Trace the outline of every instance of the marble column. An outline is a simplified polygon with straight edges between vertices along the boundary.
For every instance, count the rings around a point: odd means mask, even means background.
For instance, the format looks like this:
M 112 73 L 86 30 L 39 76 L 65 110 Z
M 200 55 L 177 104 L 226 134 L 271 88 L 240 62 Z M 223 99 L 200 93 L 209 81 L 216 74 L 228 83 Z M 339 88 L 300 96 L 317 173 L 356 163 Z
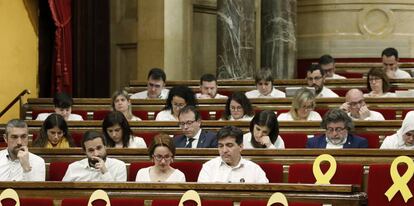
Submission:
M 271 69 L 275 79 L 282 79 L 291 78 L 295 77 L 296 65 L 296 0 L 262 0 L 261 3 L 261 66 Z
M 255 68 L 255 0 L 218 0 L 217 3 L 217 77 L 220 79 L 241 79 L 252 78 Z

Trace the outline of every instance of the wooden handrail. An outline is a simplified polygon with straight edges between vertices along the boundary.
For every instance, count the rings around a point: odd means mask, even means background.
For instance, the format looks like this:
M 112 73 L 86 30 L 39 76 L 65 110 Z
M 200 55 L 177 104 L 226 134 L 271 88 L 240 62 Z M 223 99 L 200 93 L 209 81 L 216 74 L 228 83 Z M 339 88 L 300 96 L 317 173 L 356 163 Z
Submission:
M 26 94 L 30 94 L 31 92 L 27 89 L 24 90 L 15 97 L 0 113 L 0 119 L 14 104 L 18 101 L 22 99 L 20 98 Z

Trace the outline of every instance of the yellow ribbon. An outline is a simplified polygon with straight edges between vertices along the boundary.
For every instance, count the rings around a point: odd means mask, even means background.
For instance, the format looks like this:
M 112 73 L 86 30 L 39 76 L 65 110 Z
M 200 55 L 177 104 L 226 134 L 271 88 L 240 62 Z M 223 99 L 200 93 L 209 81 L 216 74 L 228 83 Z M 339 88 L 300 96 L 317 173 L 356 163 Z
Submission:
M 184 206 L 184 202 L 188 200 L 192 200 L 196 202 L 198 206 L 201 206 L 201 200 L 199 194 L 194 190 L 189 190 L 185 192 L 181 198 L 179 204 L 179 206 Z
M 111 206 L 111 204 L 108 196 L 106 192 L 102 190 L 98 189 L 99 190 L 94 191 L 90 197 L 88 202 L 88 206 L 92 206 L 92 203 L 96 200 L 104 200 L 106 202 L 106 206 Z
M 316 180 L 315 184 L 330 184 L 330 181 L 334 175 L 336 171 L 337 167 L 336 161 L 334 157 L 328 154 L 322 154 L 316 158 L 313 164 L 313 173 L 316 179 Z M 323 174 L 320 167 L 320 163 L 326 161 L 330 163 L 330 166 L 328 170 L 325 174 Z
M 269 199 L 267 203 L 267 206 L 271 206 L 276 203 L 279 203 L 283 205 L 284 206 L 288 206 L 288 202 L 284 194 L 277 192 L 273 194 Z
M 399 190 L 402 196 L 406 204 L 409 199 L 413 197 L 413 196 L 407 184 L 413 176 L 414 172 L 414 163 L 412 159 L 410 157 L 406 156 L 399 156 L 392 162 L 390 170 L 390 174 L 393 182 L 394 183 L 385 193 L 389 202 L 395 195 Z M 399 175 L 397 167 L 399 163 L 404 163 L 407 165 L 407 169 L 403 176 L 402 177 Z
M 5 199 L 9 199 L 8 198 L 12 199 L 16 202 L 15 205 L 16 206 L 20 206 L 20 204 L 19 197 L 17 193 L 14 189 L 8 188 L 9 189 L 5 189 L 0 195 L 0 206 L 2 206 L 2 205 L 1 201 Z

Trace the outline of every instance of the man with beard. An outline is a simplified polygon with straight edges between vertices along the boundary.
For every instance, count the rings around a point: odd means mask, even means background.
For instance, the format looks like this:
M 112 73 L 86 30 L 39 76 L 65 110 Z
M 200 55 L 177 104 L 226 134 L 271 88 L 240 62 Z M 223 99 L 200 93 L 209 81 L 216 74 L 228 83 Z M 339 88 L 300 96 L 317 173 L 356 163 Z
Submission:
M 324 148 L 331 149 L 354 148 L 368 148 L 368 141 L 364 138 L 351 134 L 350 133 L 354 127 L 352 120 L 343 110 L 335 108 L 328 111 L 323 118 L 321 125 L 322 128 L 325 129 L 325 134 L 318 137 L 308 139 L 307 144 L 307 148 Z
M 316 97 L 340 97 L 330 89 L 324 86 L 325 76 L 325 72 L 321 67 L 320 65 L 314 64 L 308 69 L 306 80 L 309 87 L 314 87 L 315 89 L 315 93 Z
M 126 168 L 125 163 L 119 160 L 111 158 L 107 158 L 106 149 L 106 143 L 104 137 L 101 133 L 94 131 L 87 131 L 84 135 L 82 141 L 82 147 L 87 157 L 88 158 L 71 163 L 68 168 L 64 177 L 62 181 L 126 181 Z
M 45 164 L 44 160 L 40 157 L 36 155 L 29 152 L 27 147 L 28 143 L 28 128 L 26 123 L 22 120 L 17 119 L 13 119 L 8 122 L 6 128 L 4 139 L 7 144 L 7 149 L 0 151 L 0 181 L 45 181 Z
M 179 125 L 183 134 L 178 136 L 174 137 L 174 143 L 177 148 L 217 148 L 217 141 L 216 134 L 212 132 L 207 131 L 200 128 L 201 124 L 201 115 L 194 106 L 186 106 L 180 110 L 178 118 L 179 120 Z

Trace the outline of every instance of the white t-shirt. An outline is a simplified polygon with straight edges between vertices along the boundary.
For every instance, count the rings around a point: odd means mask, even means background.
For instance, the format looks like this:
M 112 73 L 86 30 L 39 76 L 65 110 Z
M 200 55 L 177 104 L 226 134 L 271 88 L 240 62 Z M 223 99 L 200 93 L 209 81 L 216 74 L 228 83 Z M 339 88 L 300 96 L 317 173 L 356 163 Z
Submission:
M 255 149 L 251 143 L 252 134 L 250 132 L 243 135 L 243 148 L 246 149 Z M 282 140 L 281 136 L 278 136 L 274 144 L 269 146 L 267 149 L 285 149 L 285 147 L 283 139 Z
M 8 149 L 0 150 L 0 181 L 45 181 L 45 176 L 46 172 L 45 161 L 40 157 L 36 155 L 29 152 L 29 163 L 32 168 L 30 172 L 25 173 L 18 159 L 12 161 L 9 157 Z
M 130 99 L 149 99 L 148 95 L 148 91 L 146 90 L 144 91 L 142 91 L 134 94 L 130 96 Z M 162 89 L 162 90 L 159 97 L 157 98 L 152 98 L 155 99 L 167 99 L 169 92 L 169 90 L 167 89 Z
M 365 97 L 396 97 L 396 94 L 394 93 L 388 92 L 384 93 L 380 96 L 375 96 L 372 91 L 370 93 L 364 94 L 362 95 Z
M 171 112 L 171 110 L 164 110 L 160 111 L 157 115 L 155 120 L 158 121 L 178 121 Z
M 218 93 L 216 93 L 216 97 L 215 95 L 214 99 L 227 99 L 228 97 L 224 95 L 222 95 Z M 201 93 L 196 93 L 196 98 L 199 99 L 200 99 Z
M 317 97 L 322 98 L 338 97 L 340 97 L 337 94 L 330 89 L 325 86 L 324 86 L 321 92 L 319 92 L 321 93 L 317 95 Z
M 339 75 L 334 73 L 332 77 L 326 77 L 326 79 L 346 79 L 346 77 Z
M 308 116 L 307 121 L 321 121 L 322 119 L 319 113 L 314 111 L 311 111 L 309 115 Z M 279 120 L 277 121 L 292 121 L 294 120 L 290 112 L 286 112 L 288 113 L 283 113 L 279 115 L 277 119 Z
M 130 141 L 129 139 L 129 144 L 128 148 L 147 148 L 147 146 L 143 138 L 134 136 L 131 136 Z
M 370 120 L 375 121 L 379 120 L 377 121 L 385 120 L 384 116 L 380 113 L 375 111 L 370 110 L 370 115 L 364 119 L 362 120 Z M 349 116 L 354 120 L 361 120 L 356 118 L 355 118 L 351 116 L 351 113 L 348 113 L 348 117 Z
M 272 88 L 272 92 L 267 95 L 263 95 L 257 90 L 253 90 L 245 93 L 246 97 L 250 99 L 251 98 L 285 98 L 286 96 L 286 94 L 278 89 Z
M 68 118 L 68 121 L 83 121 L 83 119 L 81 115 L 71 113 Z M 54 113 L 41 113 L 37 116 L 36 120 L 43 121 L 50 115 Z
M 251 121 L 253 118 L 253 116 L 244 115 L 242 118 L 236 120 L 233 118 L 234 117 L 230 115 L 230 118 L 228 120 L 222 119 L 219 120 L 222 121 Z
M 409 78 L 408 79 L 412 78 L 410 74 L 409 73 L 405 71 L 400 69 L 401 68 L 397 68 L 397 70 L 395 72 L 395 79 L 405 79 Z
M 143 168 L 138 171 L 136 177 L 135 181 L 138 182 L 152 182 L 150 178 L 150 169 L 153 167 L 151 166 L 152 167 Z M 185 175 L 180 170 L 176 169 L 174 169 L 174 172 L 164 181 L 167 182 L 186 182 Z

